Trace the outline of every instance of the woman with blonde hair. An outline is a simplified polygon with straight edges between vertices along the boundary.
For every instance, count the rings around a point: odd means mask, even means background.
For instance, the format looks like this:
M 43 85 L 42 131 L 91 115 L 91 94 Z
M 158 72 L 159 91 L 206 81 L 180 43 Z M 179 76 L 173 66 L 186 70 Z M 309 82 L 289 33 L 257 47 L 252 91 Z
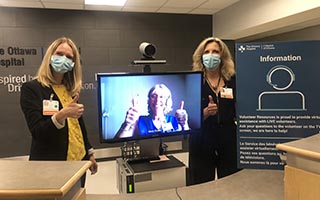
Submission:
M 165 133 L 185 130 L 189 130 L 188 120 L 188 116 L 187 111 L 182 108 L 176 110 L 175 116 L 168 114 L 173 110 L 172 105 L 173 107 L 172 95 L 170 89 L 164 84 L 160 83 L 155 85 L 149 90 L 148 95 L 148 115 L 140 115 L 140 109 L 136 105 L 136 100 L 132 98 L 132 105 L 128 110 L 126 114 L 125 119 L 117 133 L 115 137 L 120 138 L 133 137 L 133 136 L 137 137 L 155 134 L 161 134 Z
M 40 66 L 37 73 L 36 78 L 40 84 L 48 88 L 54 84 L 61 84 L 65 85 L 69 93 L 73 95 L 80 92 L 82 85 L 82 71 L 79 52 L 74 42 L 69 38 L 65 37 L 61 37 L 54 41 L 48 48 Z M 58 69 L 51 65 L 52 57 L 55 53 L 59 56 L 63 56 L 63 52 L 56 52 L 58 47 L 63 44 L 69 46 L 70 55 L 65 55 L 65 59 L 67 63 L 73 61 L 72 71 L 67 71 L 66 65 L 62 65 L 58 72 L 51 69 Z M 59 76 L 59 78 L 56 77 Z
M 203 124 L 201 133 L 190 135 L 189 142 L 189 184 L 192 185 L 209 181 L 226 176 L 238 171 L 237 164 L 237 148 L 236 127 L 235 120 L 236 116 L 235 107 L 235 67 L 229 49 L 225 43 L 218 38 L 210 37 L 203 40 L 196 49 L 193 55 L 193 71 L 203 71 L 204 77 L 203 76 L 202 94 Z
M 23 84 L 21 89 L 20 104 L 30 131 L 32 136 L 32 141 L 29 160 L 63 160 L 72 161 L 89 160 L 93 163 L 90 168 L 92 174 L 97 173 L 97 164 L 93 153 L 93 149 L 88 140 L 87 133 L 82 115 L 84 111 L 84 105 L 77 103 L 82 85 L 82 75 L 80 57 L 78 49 L 73 41 L 65 36 L 57 39 L 48 47 L 38 71 L 35 79 Z M 84 188 L 85 179 L 85 175 L 81 179 Z

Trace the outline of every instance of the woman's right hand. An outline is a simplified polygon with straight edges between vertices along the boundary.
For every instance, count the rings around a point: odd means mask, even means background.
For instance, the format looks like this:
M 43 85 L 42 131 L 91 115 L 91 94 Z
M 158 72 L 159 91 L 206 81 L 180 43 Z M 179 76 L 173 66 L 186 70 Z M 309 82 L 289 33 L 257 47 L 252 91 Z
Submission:
M 57 114 L 56 112 L 56 119 L 59 123 L 63 123 L 64 120 L 68 118 L 74 118 L 78 119 L 79 118 L 83 115 L 84 109 L 84 105 L 82 104 L 77 103 L 79 98 L 79 94 L 76 94 L 73 98 L 69 105 L 60 110 Z
M 139 114 L 138 101 L 137 97 L 133 97 L 135 98 L 132 98 L 132 102 L 131 106 L 127 112 L 126 115 L 125 122 L 126 124 L 132 126 L 130 125 L 134 125 L 137 121 L 139 117 Z
M 124 123 L 122 124 L 116 135 L 116 137 L 123 138 L 128 137 L 132 137 L 134 133 L 136 124 L 140 115 L 139 114 L 138 102 L 137 97 L 135 97 L 132 99 L 132 103 L 128 111 L 127 111 Z
M 213 116 L 217 114 L 218 110 L 218 107 L 216 103 L 215 104 L 211 95 L 209 95 L 208 98 L 209 98 L 209 102 L 207 107 L 206 108 L 205 107 L 203 111 L 204 119 L 208 118 L 209 116 Z
M 130 107 L 126 114 L 125 123 L 128 125 L 132 125 L 136 123 L 139 117 L 138 110 L 134 107 Z

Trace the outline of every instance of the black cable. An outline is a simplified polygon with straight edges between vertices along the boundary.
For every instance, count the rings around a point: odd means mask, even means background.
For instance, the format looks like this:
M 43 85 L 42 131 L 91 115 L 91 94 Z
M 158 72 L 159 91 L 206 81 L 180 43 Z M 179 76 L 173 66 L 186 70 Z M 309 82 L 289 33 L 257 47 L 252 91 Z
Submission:
M 178 188 L 176 186 L 175 191 L 179 199 L 182 200 L 182 199 L 178 192 Z

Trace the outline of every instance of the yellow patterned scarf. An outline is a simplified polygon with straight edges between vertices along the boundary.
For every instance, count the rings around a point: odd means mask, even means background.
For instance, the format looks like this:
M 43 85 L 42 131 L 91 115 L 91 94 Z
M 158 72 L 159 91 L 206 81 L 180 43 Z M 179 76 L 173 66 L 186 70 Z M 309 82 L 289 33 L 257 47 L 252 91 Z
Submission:
M 77 161 L 82 160 L 82 159 L 85 155 L 85 147 L 81 129 L 79 123 L 78 119 L 72 118 L 67 118 L 69 134 L 69 140 L 67 160 L 70 161 Z M 72 97 L 71 96 L 64 85 L 53 85 L 52 87 L 54 91 L 57 95 L 61 102 L 63 107 L 66 107 L 72 101 Z

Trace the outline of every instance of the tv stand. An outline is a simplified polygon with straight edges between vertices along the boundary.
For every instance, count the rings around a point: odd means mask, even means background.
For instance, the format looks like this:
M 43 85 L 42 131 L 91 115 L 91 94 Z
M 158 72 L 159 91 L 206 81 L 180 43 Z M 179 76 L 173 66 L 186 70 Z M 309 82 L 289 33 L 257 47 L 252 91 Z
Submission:
M 151 162 L 147 160 L 141 160 L 141 162 L 129 161 L 125 161 L 121 158 L 116 159 L 117 167 L 117 186 L 120 193 L 132 193 L 172 188 L 186 186 L 186 167 L 183 163 L 173 156 L 167 156 L 168 159 L 163 161 L 157 161 Z
M 159 161 L 160 159 L 160 157 L 159 156 L 156 156 L 152 157 L 139 157 L 136 159 L 128 160 L 126 161 L 130 164 L 140 163 L 149 162 Z

